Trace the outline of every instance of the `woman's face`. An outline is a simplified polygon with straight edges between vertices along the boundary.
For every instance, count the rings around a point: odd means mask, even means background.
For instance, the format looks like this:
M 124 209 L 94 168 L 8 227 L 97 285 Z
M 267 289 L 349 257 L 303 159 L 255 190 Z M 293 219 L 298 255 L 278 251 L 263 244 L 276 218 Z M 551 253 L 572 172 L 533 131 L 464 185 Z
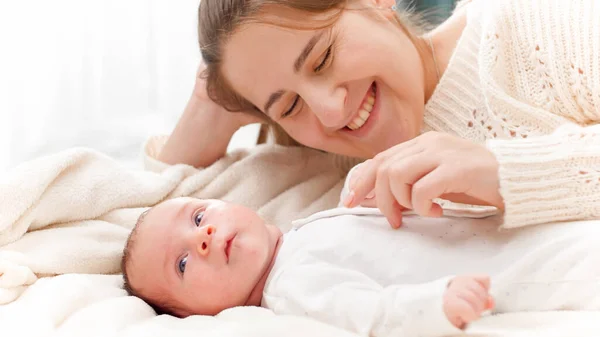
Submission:
M 393 13 L 387 0 L 357 0 L 349 2 L 349 9 L 345 10 L 333 26 L 320 30 L 296 30 L 258 23 L 249 23 L 241 27 L 228 40 L 224 50 L 223 73 L 234 89 L 285 129 L 289 135 L 306 146 L 351 156 L 369 158 L 386 149 L 417 136 L 421 128 L 425 97 L 425 84 L 423 67 L 417 50 L 406 34 L 392 21 Z

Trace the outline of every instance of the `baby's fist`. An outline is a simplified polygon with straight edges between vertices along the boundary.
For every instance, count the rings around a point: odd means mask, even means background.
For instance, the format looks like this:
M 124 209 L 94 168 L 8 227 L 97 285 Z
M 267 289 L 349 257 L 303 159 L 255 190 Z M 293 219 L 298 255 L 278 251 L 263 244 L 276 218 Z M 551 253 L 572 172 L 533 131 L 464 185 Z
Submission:
M 490 280 L 488 276 L 458 276 L 451 280 L 444 295 L 443 302 L 443 306 L 444 312 L 451 323 L 457 327 L 462 329 L 467 324 L 481 317 L 482 313 L 493 308 L 494 304 L 493 298 L 489 294 Z

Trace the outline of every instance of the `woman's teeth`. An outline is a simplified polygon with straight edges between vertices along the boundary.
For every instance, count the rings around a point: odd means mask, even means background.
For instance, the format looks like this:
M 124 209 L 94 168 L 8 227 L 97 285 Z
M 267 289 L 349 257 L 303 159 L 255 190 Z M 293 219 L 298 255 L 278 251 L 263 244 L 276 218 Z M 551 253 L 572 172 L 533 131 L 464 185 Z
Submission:
M 351 121 L 347 126 L 350 130 L 356 130 L 363 126 L 366 122 L 370 116 L 371 111 L 372 111 L 375 100 L 375 93 L 374 88 L 369 92 L 369 95 L 359 110 L 358 116 Z

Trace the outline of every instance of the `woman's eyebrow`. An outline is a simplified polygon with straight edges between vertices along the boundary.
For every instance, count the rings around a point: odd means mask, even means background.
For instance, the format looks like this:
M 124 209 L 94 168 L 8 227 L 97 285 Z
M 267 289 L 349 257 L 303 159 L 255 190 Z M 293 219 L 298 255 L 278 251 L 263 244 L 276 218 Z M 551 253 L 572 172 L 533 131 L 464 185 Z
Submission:
M 314 36 L 309 40 L 301 52 L 298 56 L 294 63 L 294 72 L 298 73 L 306 61 L 308 57 L 316 45 L 325 33 L 325 29 L 320 31 L 316 32 Z M 281 98 L 284 93 L 284 90 L 278 90 L 270 95 L 264 107 L 263 111 L 268 115 L 269 113 L 269 109 Z
M 324 34 L 326 32 L 323 30 L 316 32 L 315 34 L 307 43 L 302 51 L 299 55 L 294 63 L 294 70 L 296 73 L 300 70 L 313 49 L 318 42 Z
M 264 110 L 265 114 L 269 115 L 269 110 L 273 104 L 277 102 L 282 96 L 284 93 L 284 91 L 283 90 L 279 90 L 276 92 L 271 94 L 267 102 L 264 107 Z

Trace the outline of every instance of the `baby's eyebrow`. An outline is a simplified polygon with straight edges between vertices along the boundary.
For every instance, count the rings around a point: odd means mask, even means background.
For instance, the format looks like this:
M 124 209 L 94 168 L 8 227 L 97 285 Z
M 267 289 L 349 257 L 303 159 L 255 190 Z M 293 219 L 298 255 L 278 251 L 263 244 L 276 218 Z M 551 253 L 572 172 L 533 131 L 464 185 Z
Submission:
M 191 203 L 188 202 L 180 206 L 178 210 L 175 215 L 175 219 L 176 221 L 180 219 L 181 217 L 185 216 L 186 211 Z

